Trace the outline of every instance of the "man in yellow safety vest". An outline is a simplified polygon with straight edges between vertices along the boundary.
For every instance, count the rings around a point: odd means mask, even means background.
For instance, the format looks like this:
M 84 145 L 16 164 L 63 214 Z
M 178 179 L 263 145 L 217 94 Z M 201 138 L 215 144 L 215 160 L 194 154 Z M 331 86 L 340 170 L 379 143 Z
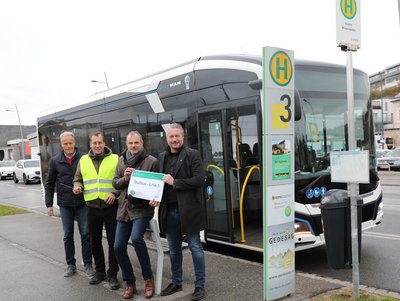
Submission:
M 89 284 L 98 284 L 107 278 L 110 285 L 110 289 L 115 290 L 120 287 L 119 283 L 117 279 L 118 265 L 113 248 L 117 223 L 116 218 L 118 203 L 117 198 L 120 192 L 112 187 L 112 182 L 118 162 L 118 156 L 112 153 L 112 150 L 105 145 L 103 133 L 98 132 L 90 134 L 90 149 L 87 155 L 82 156 L 78 164 L 73 183 L 73 190 L 74 194 L 83 194 L 88 211 L 88 221 L 92 253 L 94 258 L 96 271 L 94 275 L 90 280 Z M 102 242 L 103 225 L 105 226 L 108 244 L 109 262 L 109 268 L 106 275 L 104 252 Z

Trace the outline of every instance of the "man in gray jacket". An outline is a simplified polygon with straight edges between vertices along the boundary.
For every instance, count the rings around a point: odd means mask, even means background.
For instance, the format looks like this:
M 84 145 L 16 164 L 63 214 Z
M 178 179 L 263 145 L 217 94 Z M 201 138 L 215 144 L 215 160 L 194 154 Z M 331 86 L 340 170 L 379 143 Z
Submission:
M 113 182 L 114 188 L 121 191 L 119 205 L 117 215 L 117 226 L 114 247 L 116 257 L 122 271 L 123 279 L 127 284 L 123 294 L 124 299 L 131 299 L 136 291 L 136 280 L 127 251 L 127 244 L 130 237 L 135 250 L 142 270 L 142 275 L 145 281 L 145 296 L 148 300 L 154 296 L 154 280 L 149 256 L 146 244 L 143 237 L 150 220 L 154 214 L 154 208 L 149 205 L 149 201 L 131 197 L 127 192 L 132 172 L 136 169 L 146 171 L 158 172 L 158 160 L 152 156 L 147 154 L 143 146 L 143 140 L 141 134 L 135 130 L 127 134 L 126 140 L 127 150 L 123 152 L 119 159 Z

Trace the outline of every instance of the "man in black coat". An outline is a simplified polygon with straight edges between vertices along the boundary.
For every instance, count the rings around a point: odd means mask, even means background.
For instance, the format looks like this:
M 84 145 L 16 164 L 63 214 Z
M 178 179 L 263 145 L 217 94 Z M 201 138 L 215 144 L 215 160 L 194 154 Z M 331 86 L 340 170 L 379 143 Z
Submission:
M 67 267 L 64 273 L 64 277 L 69 277 L 76 273 L 75 245 L 74 244 L 74 220 L 77 220 L 81 238 L 82 252 L 82 257 L 85 267 L 86 273 L 91 277 L 94 273 L 92 266 L 92 257 L 87 219 L 87 210 L 83 195 L 77 195 L 73 194 L 73 190 L 72 183 L 79 160 L 83 154 L 75 148 L 75 140 L 73 132 L 63 132 L 60 136 L 60 142 L 63 150 L 57 155 L 50 159 L 48 174 L 45 183 L 45 201 L 49 217 L 54 215 L 53 206 L 53 200 L 55 187 L 57 192 L 57 202 L 60 208 L 60 213 L 63 227 L 64 237 L 64 245 Z
M 192 256 L 195 273 L 195 289 L 191 300 L 200 300 L 204 298 L 205 275 L 205 257 L 200 238 L 200 231 L 205 229 L 205 220 L 203 200 L 204 169 L 199 152 L 184 146 L 184 132 L 182 126 L 174 123 L 170 125 L 166 132 L 166 137 L 169 148 L 159 156 L 160 171 L 165 174 L 163 179 L 165 183 L 162 200 L 160 204 L 159 213 L 160 231 L 166 235 L 170 251 L 172 282 L 161 293 L 162 296 L 170 295 L 182 289 L 182 236 L 185 234 Z M 151 200 L 150 205 L 158 206 L 157 202 Z

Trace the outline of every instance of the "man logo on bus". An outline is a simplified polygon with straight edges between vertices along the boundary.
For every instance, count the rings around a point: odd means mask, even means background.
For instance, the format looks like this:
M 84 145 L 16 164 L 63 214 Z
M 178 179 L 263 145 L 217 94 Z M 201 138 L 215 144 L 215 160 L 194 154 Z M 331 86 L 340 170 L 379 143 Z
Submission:
M 184 79 L 185 85 L 186 86 L 186 90 L 189 90 L 190 88 L 190 76 L 188 75 L 186 75 Z
M 349 19 L 353 19 L 355 16 L 357 11 L 357 7 L 356 0 L 341 0 L 340 5 L 341 11 L 345 18 Z
M 293 72 L 292 63 L 288 55 L 283 51 L 278 51 L 271 57 L 270 62 L 270 73 L 271 77 L 276 84 L 280 86 L 285 86 L 289 84 L 291 80 Z

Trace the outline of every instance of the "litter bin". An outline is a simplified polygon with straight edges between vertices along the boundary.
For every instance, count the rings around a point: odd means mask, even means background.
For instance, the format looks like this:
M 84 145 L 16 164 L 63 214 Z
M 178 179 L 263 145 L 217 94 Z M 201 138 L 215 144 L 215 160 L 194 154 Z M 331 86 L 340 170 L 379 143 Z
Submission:
M 322 199 L 320 207 L 324 230 L 328 263 L 329 267 L 336 269 L 351 268 L 352 258 L 351 225 L 351 218 L 350 199 L 346 190 L 329 190 Z M 362 209 L 362 198 L 357 198 L 358 240 L 359 260 L 361 256 L 361 231 Z

